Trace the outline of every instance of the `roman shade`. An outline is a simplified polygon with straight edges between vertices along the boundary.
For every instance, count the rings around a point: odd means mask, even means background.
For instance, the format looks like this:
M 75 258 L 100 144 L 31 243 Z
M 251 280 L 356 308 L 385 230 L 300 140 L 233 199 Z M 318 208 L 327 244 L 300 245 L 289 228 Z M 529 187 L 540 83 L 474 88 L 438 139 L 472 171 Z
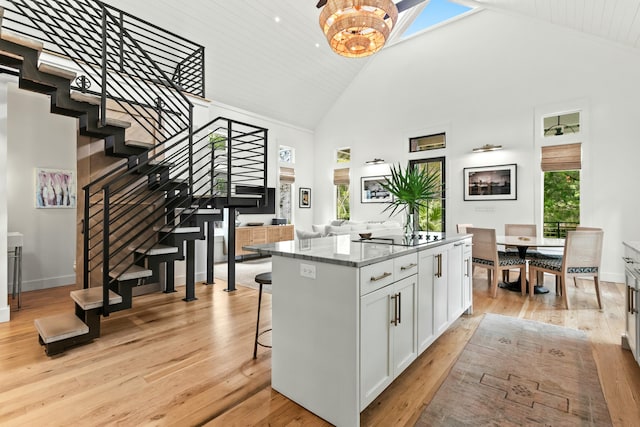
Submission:
M 545 172 L 552 171 L 577 170 L 581 169 L 581 143 L 573 143 L 571 144 L 567 144 L 542 147 L 541 169 Z
M 350 182 L 349 174 L 350 170 L 349 168 L 341 168 L 339 169 L 335 169 L 334 172 L 334 177 L 333 181 L 334 185 L 337 185 L 344 184 L 348 185 Z
M 284 167 L 280 167 L 279 178 L 280 183 L 287 183 L 291 184 L 295 182 L 295 170 L 294 168 Z

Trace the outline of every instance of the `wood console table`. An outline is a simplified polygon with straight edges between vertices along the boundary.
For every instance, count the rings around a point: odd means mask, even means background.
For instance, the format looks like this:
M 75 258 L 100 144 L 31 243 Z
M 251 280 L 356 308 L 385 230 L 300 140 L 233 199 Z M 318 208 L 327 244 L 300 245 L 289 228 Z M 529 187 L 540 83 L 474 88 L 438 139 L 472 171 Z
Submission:
M 265 226 L 242 226 L 236 228 L 235 241 L 235 252 L 236 256 L 251 254 L 255 254 L 255 252 L 242 250 L 244 246 L 255 244 L 272 243 L 284 241 L 294 240 L 294 225 L 267 225 Z

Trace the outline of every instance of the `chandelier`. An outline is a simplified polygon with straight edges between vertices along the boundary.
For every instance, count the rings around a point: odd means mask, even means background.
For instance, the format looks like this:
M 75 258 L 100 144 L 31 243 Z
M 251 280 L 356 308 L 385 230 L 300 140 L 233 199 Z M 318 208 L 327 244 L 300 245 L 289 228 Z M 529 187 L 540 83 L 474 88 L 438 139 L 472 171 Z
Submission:
M 380 50 L 384 45 L 397 20 L 398 12 L 396 5 L 390 0 L 328 0 L 320 14 L 319 22 L 322 29 L 332 50 L 338 54 L 347 57 L 363 57 L 368 56 Z

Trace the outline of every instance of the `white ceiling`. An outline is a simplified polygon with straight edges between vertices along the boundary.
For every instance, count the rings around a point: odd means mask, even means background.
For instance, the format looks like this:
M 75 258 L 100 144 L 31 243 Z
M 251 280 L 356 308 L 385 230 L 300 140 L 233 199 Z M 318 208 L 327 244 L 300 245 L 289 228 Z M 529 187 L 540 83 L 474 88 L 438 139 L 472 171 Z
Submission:
M 340 57 L 330 50 L 318 24 L 319 10 L 315 8 L 316 0 L 270 0 L 266 1 L 194 0 L 183 2 L 172 0 L 106 0 L 107 3 L 205 46 L 206 62 L 206 98 L 304 128 L 313 130 L 370 58 L 357 59 Z M 640 47 L 640 0 L 456 0 L 460 4 L 521 14 L 608 39 L 635 48 Z M 405 27 L 425 4 L 411 10 L 400 26 Z M 392 36 L 398 37 L 404 28 L 397 28 Z

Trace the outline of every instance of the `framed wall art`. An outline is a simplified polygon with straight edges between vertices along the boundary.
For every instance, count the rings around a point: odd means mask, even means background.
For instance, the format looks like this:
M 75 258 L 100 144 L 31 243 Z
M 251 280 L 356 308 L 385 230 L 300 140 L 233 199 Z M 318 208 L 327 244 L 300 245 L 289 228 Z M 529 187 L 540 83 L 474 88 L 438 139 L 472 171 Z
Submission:
M 464 201 L 501 200 L 517 200 L 517 164 L 502 165 L 464 168 Z
M 35 204 L 36 208 L 76 208 L 76 177 L 74 171 L 58 169 L 36 168 L 35 171 Z
M 390 193 L 382 187 L 382 183 L 386 182 L 385 176 L 370 176 L 370 177 L 361 177 L 361 203 L 384 203 L 391 202 L 393 199 Z
M 299 207 L 302 208 L 310 208 L 311 206 L 311 190 L 312 189 L 308 188 L 301 187 L 299 191 Z

